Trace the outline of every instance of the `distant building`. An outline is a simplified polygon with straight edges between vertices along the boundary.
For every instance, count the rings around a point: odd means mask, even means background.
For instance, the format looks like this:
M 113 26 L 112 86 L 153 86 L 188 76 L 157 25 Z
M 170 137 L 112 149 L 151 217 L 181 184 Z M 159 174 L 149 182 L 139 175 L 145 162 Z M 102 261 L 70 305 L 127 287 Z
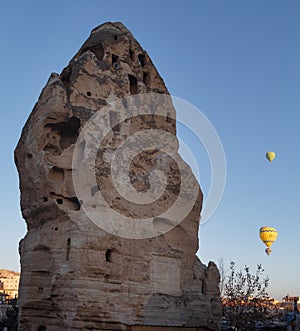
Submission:
M 300 311 L 300 304 L 299 297 L 297 296 L 290 296 L 288 295 L 281 299 L 283 300 L 277 304 L 277 307 L 285 310 L 286 311 L 294 311 L 295 309 L 295 305 Z
M 7 301 L 7 297 L 9 295 L 2 292 L 0 292 L 0 305 L 5 305 Z
M 7 295 L 7 299 L 13 299 L 18 297 L 18 292 L 20 276 L 20 273 L 15 271 L 0 269 L 0 290 L 2 293 Z

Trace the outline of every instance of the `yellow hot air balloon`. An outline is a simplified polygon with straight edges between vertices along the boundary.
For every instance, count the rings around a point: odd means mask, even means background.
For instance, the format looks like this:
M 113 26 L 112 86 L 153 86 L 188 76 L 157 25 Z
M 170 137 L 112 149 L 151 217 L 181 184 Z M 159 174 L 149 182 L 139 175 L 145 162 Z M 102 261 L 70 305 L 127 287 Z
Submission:
M 274 228 L 265 226 L 260 228 L 259 233 L 260 238 L 267 247 L 265 251 L 267 255 L 269 255 L 271 254 L 271 250 L 270 248 L 275 241 L 276 241 L 278 234 L 277 230 Z
M 273 161 L 276 156 L 276 153 L 272 151 L 266 153 L 266 157 L 271 163 Z

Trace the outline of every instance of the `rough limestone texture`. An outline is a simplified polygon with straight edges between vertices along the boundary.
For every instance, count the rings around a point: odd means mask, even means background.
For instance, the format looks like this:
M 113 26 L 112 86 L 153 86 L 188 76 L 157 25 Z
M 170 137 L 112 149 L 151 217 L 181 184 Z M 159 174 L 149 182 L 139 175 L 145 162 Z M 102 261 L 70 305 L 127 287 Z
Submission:
M 74 146 L 85 123 L 111 101 L 143 93 L 169 94 L 163 81 L 149 57 L 132 35 L 121 23 L 106 23 L 94 29 L 90 36 L 60 75 L 55 73 L 51 75 L 24 127 L 15 152 L 15 158 L 20 180 L 22 214 L 27 224 L 27 235 L 20 241 L 21 275 L 19 298 L 19 330 L 28 331 L 45 330 L 49 331 L 82 330 L 124 330 L 133 325 L 152 325 L 174 327 L 195 326 L 219 330 L 221 311 L 218 283 L 220 274 L 212 261 L 205 267 L 195 255 L 198 249 L 198 231 L 202 199 L 202 193 L 194 177 L 190 174 L 190 179 L 197 190 L 198 197 L 190 212 L 181 223 L 169 231 L 151 238 L 137 239 L 123 238 L 101 229 L 89 219 L 82 207 L 84 202 L 79 199 L 74 189 L 72 174 L 77 171 L 72 164 Z M 106 144 L 97 155 L 95 163 L 97 187 L 91 187 L 91 195 L 95 195 L 99 189 L 110 206 L 103 206 L 103 216 L 111 207 L 129 217 L 150 215 L 147 208 L 134 209 L 113 187 L 109 162 L 104 154 L 117 148 L 130 133 L 157 127 L 176 136 L 175 120 L 170 117 L 171 112 L 175 116 L 175 108 L 167 106 L 166 118 L 144 115 L 114 126 L 118 121 L 118 111 L 113 112 L 108 120 L 113 128 L 111 135 L 106 138 Z M 136 157 L 130 169 L 131 183 L 137 190 L 143 192 L 150 188 L 147 173 L 155 165 L 153 159 L 161 159 L 160 151 L 150 150 Z M 160 162 L 160 169 L 167 174 L 168 182 L 165 194 L 150 207 L 158 210 L 175 201 L 180 181 L 176 167 L 171 167 L 168 162 Z M 158 227 L 164 220 L 153 218 Z M 183 172 L 191 172 L 188 166 L 184 164 Z M 83 152 L 82 161 L 86 157 Z M 179 154 L 176 148 L 174 154 Z

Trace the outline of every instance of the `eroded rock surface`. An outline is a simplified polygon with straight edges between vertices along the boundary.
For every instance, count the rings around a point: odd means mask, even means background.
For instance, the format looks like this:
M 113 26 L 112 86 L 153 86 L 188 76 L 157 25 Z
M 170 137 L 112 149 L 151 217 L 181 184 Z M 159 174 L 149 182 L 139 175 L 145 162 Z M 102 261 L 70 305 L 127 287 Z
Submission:
M 118 192 L 113 185 L 109 158 L 132 133 L 153 129 L 164 131 L 176 137 L 175 110 L 167 98 L 162 108 L 163 115 L 145 114 L 145 108 L 141 114 L 120 123 L 122 109 L 114 108 L 100 118 L 112 128 L 103 141 L 95 158 L 95 177 L 84 186 L 90 196 L 81 200 L 74 186 L 74 178 L 80 177 L 79 166 L 89 161 L 86 143 L 80 140 L 80 134 L 88 121 L 113 101 L 136 95 L 153 93 L 169 96 L 163 81 L 148 56 L 131 34 L 121 23 L 106 23 L 94 29 L 90 36 L 60 75 L 52 73 L 24 127 L 15 155 L 20 181 L 22 212 L 29 231 L 20 243 L 21 277 L 19 298 L 20 318 L 19 329 L 23 331 L 48 330 L 125 330 L 128 325 L 193 326 L 209 327 L 218 330 L 221 312 L 218 287 L 219 274 L 214 263 L 210 262 L 208 266 L 203 265 L 195 255 L 198 249 L 198 232 L 200 213 L 202 205 L 202 193 L 188 166 L 182 160 L 177 163 L 156 149 L 147 150 L 133 159 L 128 173 L 132 186 L 139 192 L 145 192 L 150 189 L 149 172 L 154 169 L 164 172 L 167 179 L 165 191 L 155 202 L 140 206 L 134 205 Z M 152 218 L 154 228 L 159 235 L 141 239 L 124 238 L 101 228 L 91 221 L 86 212 L 87 208 L 94 209 L 102 220 L 110 222 L 111 209 L 129 218 Z M 188 176 L 187 184 L 196 188 L 197 199 L 183 221 L 169 231 L 164 230 L 173 219 L 157 217 L 175 202 L 182 184 L 180 173 Z M 99 206 L 88 203 L 90 197 L 98 198 L 99 190 L 107 203 Z M 73 154 L 76 143 L 83 150 L 77 167 Z M 130 98 L 121 102 L 129 113 L 132 105 Z M 172 153 L 179 159 L 178 148 L 175 143 Z M 146 103 L 141 108 L 153 107 Z M 180 213 L 180 207 L 174 214 Z

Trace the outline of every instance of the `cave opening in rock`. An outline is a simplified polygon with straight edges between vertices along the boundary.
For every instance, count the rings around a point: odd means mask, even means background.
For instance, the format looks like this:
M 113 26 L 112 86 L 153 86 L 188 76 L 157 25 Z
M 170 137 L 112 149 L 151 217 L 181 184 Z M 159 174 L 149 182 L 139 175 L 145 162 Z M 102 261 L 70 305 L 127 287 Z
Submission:
M 128 75 L 130 87 L 130 94 L 137 94 L 138 92 L 137 79 L 136 77 L 132 75 Z
M 104 49 L 101 43 L 96 45 L 84 48 L 79 54 L 79 56 L 83 54 L 84 53 L 89 50 L 90 51 L 94 54 L 99 61 L 102 61 L 104 56 Z
M 135 60 L 135 53 L 131 50 L 129 50 L 130 59 L 133 60 Z
M 112 251 L 113 250 L 110 249 L 106 250 L 105 256 L 106 260 L 106 262 L 112 262 Z
M 80 121 L 79 119 L 75 117 L 71 117 L 68 122 L 62 123 L 60 133 L 61 137 L 61 141 L 60 142 L 61 148 L 65 149 L 66 148 L 73 144 L 75 144 L 78 137 L 78 132 L 80 125 Z
M 117 55 L 112 54 L 112 65 L 115 63 L 117 63 L 119 58 Z
M 146 63 L 146 58 L 144 54 L 139 54 L 138 57 L 139 62 L 142 67 L 144 67 Z
M 69 261 L 70 253 L 71 239 L 72 238 L 68 238 L 67 241 L 67 247 L 66 256 L 66 260 Z
M 149 87 L 150 83 L 150 74 L 147 72 L 143 72 L 143 81 L 146 86 Z
M 72 145 L 76 143 L 79 133 L 80 124 L 80 120 L 76 117 L 71 117 L 68 121 L 64 122 L 56 123 L 50 123 L 45 125 L 45 128 L 50 128 L 52 134 L 48 134 L 49 138 L 51 136 L 56 137 L 59 142 L 59 146 L 61 149 L 65 149 Z M 58 143 L 51 141 L 45 146 L 44 150 L 53 151 L 58 149 Z

